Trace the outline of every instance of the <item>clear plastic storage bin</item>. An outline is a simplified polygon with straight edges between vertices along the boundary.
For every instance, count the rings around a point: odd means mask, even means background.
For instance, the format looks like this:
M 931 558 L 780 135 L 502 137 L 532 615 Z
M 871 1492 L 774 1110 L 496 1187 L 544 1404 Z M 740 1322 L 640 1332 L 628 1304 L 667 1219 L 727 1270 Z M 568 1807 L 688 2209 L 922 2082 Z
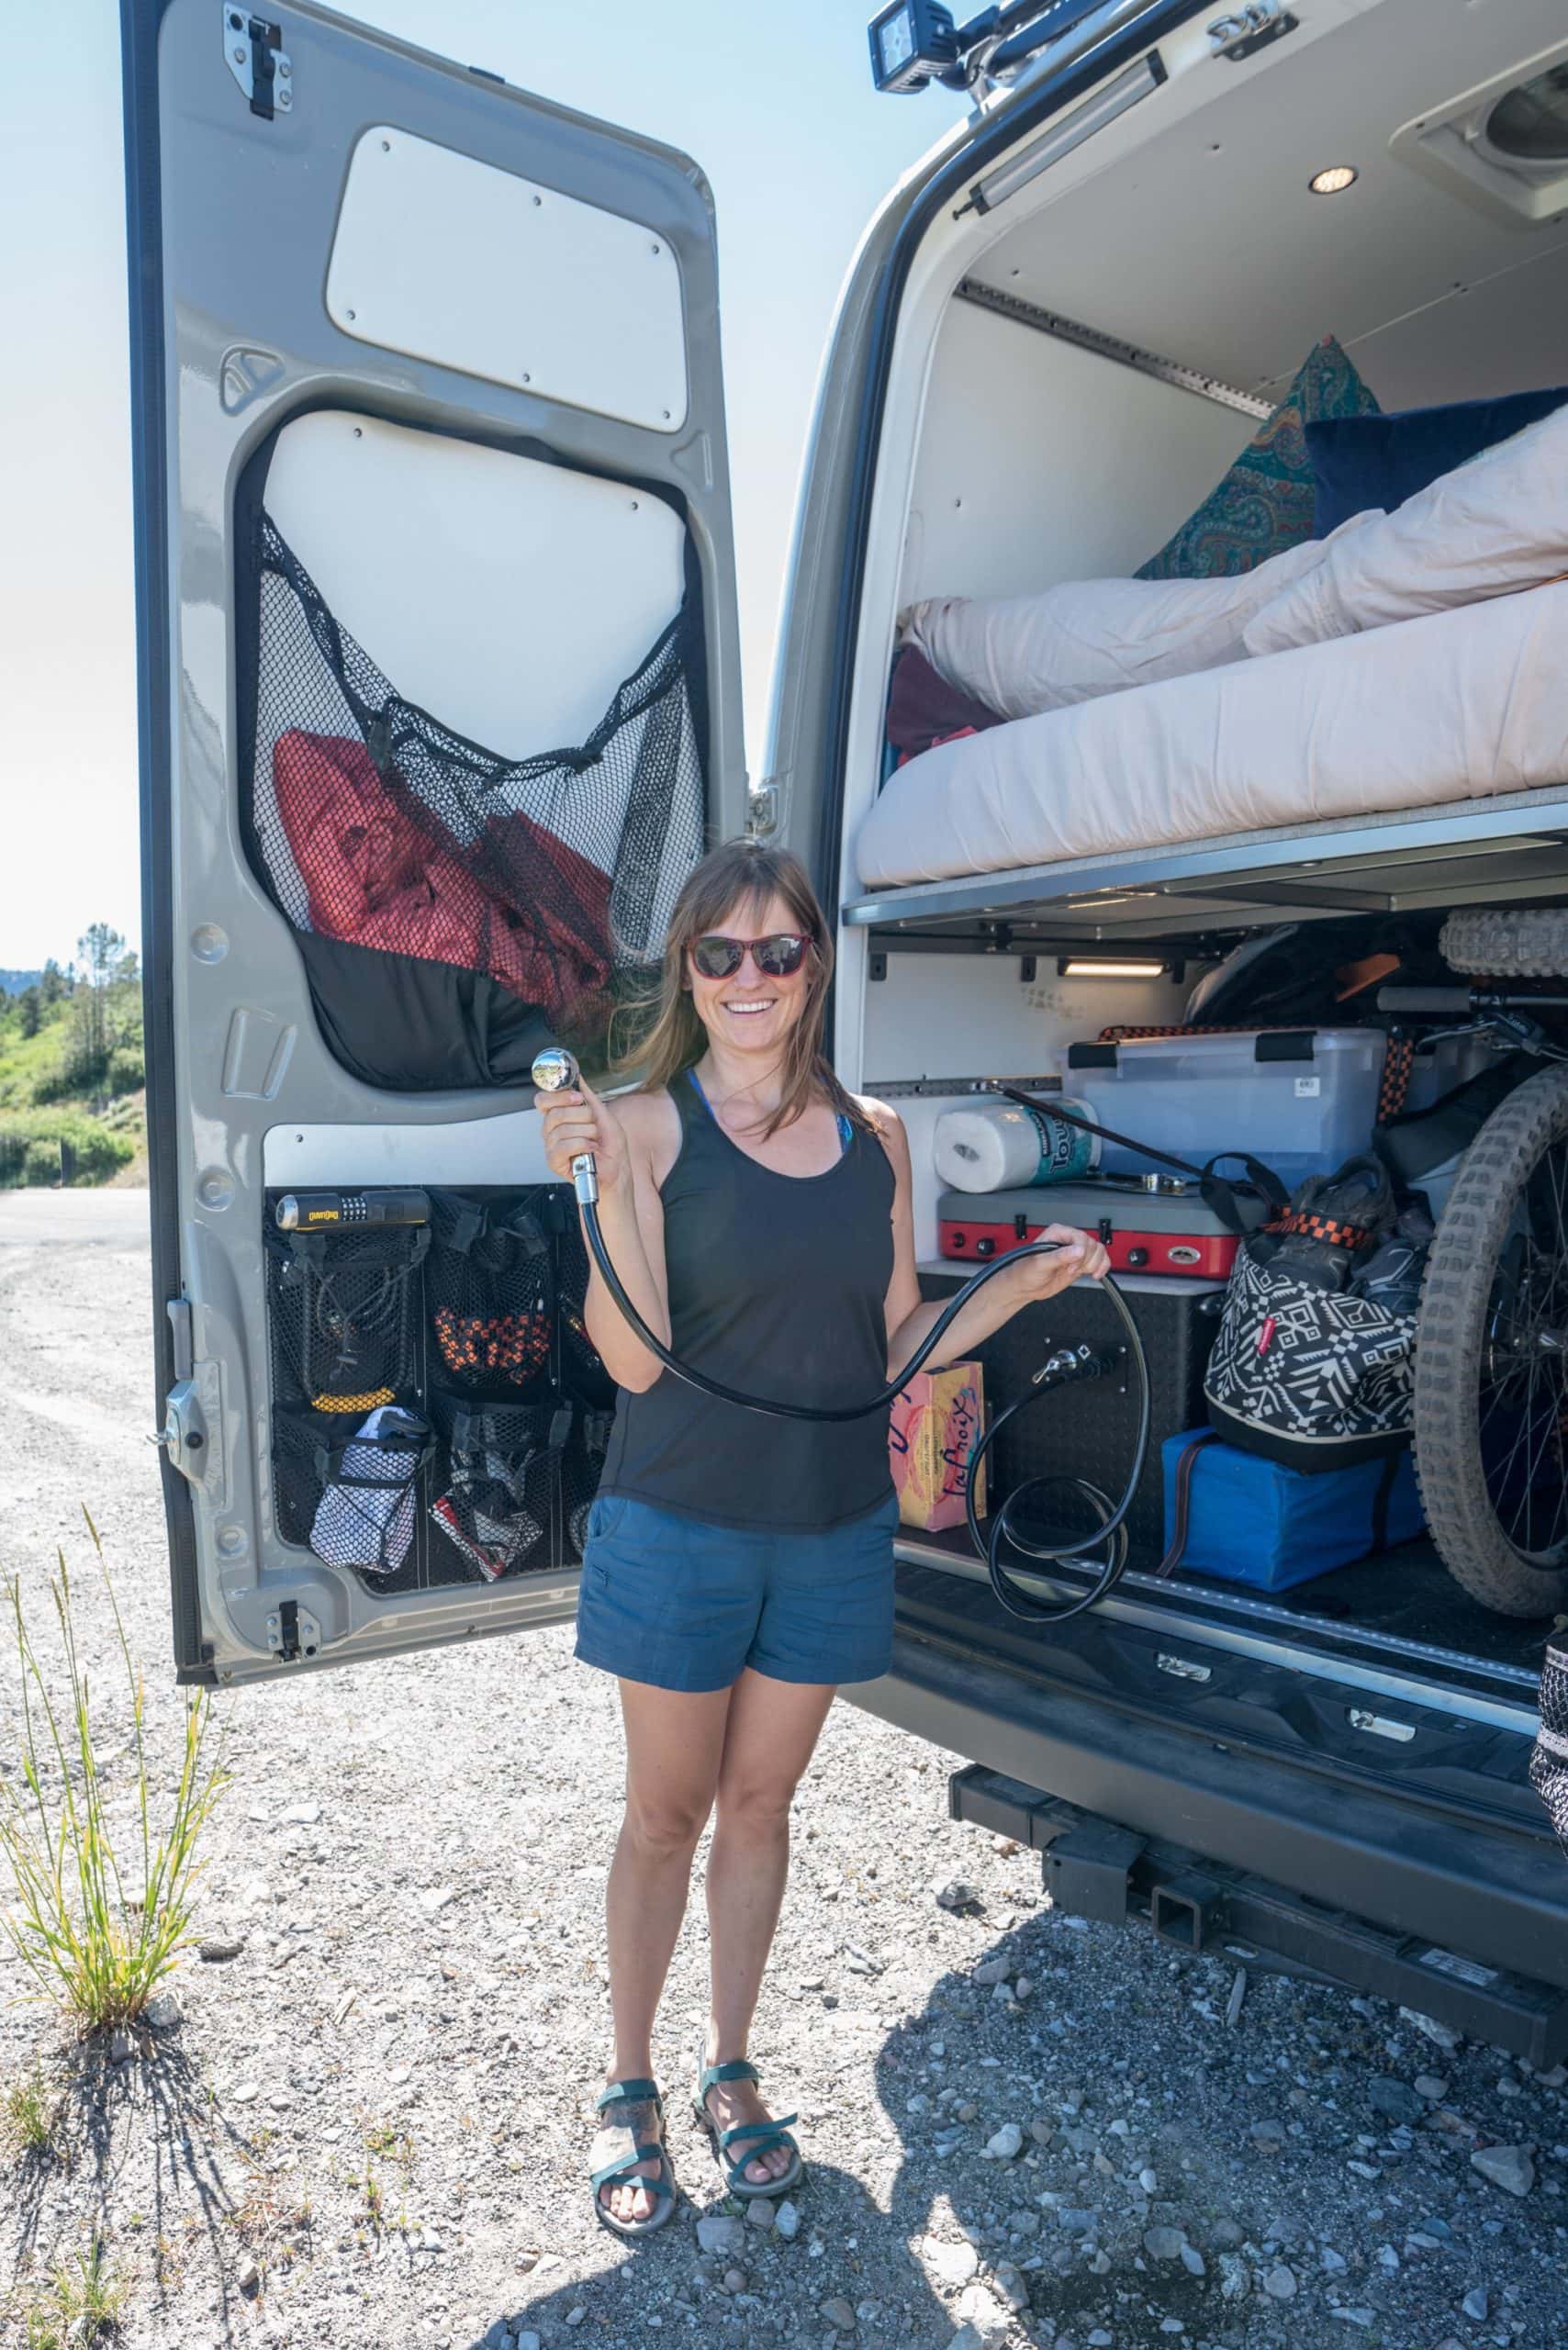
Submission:
M 1428 1107 L 1443 1095 L 1480 1074 L 1507 1047 L 1495 1044 L 1486 1033 L 1462 1033 L 1440 1037 L 1428 1050 L 1416 1054 L 1406 1107 L 1410 1113 Z
M 1323 1029 L 1182 1035 L 1070 1046 L 1064 1084 L 1103 1125 L 1198 1165 L 1223 1152 L 1246 1152 L 1264 1161 L 1292 1188 L 1310 1175 L 1328 1171 L 1372 1145 L 1386 1040 L 1378 1029 Z M 1154 1162 L 1108 1140 L 1102 1145 L 1101 1168 L 1107 1172 L 1153 1172 Z

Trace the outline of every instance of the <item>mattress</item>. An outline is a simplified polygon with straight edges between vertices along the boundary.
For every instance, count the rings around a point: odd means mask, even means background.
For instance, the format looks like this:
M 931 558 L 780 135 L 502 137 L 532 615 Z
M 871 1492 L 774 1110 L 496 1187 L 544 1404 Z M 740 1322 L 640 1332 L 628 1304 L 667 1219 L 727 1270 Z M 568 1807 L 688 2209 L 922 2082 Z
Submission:
M 860 830 L 856 851 L 862 885 L 883 889 L 1277 827 L 1409 810 L 1568 781 L 1568 581 L 1095 699 L 927 750 L 892 775 Z

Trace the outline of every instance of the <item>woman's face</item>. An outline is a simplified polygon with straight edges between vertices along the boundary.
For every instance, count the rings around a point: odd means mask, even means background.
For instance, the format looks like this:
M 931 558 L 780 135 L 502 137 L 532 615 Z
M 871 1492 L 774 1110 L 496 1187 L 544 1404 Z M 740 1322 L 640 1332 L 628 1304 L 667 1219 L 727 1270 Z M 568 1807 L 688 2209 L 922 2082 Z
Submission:
M 686 978 L 698 1014 L 712 1043 L 770 1061 L 777 1058 L 790 1030 L 801 1017 L 807 1002 L 808 971 L 805 958 L 791 973 L 760 970 L 750 952 L 730 978 L 708 978 L 698 966 L 693 947 L 686 951 Z M 801 926 L 782 897 L 771 894 L 766 901 L 742 900 L 706 936 L 721 935 L 749 942 L 783 935 L 802 936 Z

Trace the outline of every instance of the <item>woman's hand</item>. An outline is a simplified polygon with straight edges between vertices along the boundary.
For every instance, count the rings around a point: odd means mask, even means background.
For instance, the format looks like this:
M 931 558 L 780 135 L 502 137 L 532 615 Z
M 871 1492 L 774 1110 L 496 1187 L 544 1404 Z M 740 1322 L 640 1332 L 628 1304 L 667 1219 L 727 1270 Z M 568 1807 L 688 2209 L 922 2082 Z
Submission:
M 613 1110 L 595 1094 L 580 1078 L 576 1089 L 535 1094 L 535 1106 L 543 1113 L 546 1159 L 552 1172 L 563 1182 L 571 1181 L 571 1159 L 586 1151 L 595 1157 L 601 1196 L 613 1192 L 628 1180 L 628 1148 L 624 1129 Z
M 1003 1279 L 1013 1312 L 1025 1304 L 1050 1298 L 1081 1278 L 1098 1280 L 1108 1271 L 1110 1261 L 1107 1250 L 1097 1238 L 1081 1230 L 1054 1224 L 1044 1228 L 1036 1237 L 1061 1244 L 1054 1254 L 1022 1259 Z

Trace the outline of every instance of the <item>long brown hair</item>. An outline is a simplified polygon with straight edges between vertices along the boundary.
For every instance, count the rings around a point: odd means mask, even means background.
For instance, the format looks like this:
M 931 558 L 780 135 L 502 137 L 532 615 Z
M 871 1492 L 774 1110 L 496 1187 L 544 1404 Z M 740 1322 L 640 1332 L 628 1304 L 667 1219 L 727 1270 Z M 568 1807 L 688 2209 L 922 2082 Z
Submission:
M 635 1073 L 644 1092 L 665 1088 L 700 1060 L 709 1040 L 686 982 L 688 948 L 696 939 L 719 928 L 740 907 L 759 911 L 775 894 L 787 904 L 796 928 L 810 940 L 805 964 L 805 1003 L 784 1045 L 779 1103 L 759 1130 L 764 1138 L 792 1123 L 816 1100 L 823 1099 L 863 1131 L 875 1131 L 864 1110 L 840 1083 L 825 1058 L 823 1038 L 834 953 L 829 927 L 804 866 L 789 851 L 743 840 L 724 844 L 706 855 L 685 881 L 672 910 L 660 979 L 643 1004 L 630 1007 L 631 1035 L 614 1056 L 616 1073 Z

